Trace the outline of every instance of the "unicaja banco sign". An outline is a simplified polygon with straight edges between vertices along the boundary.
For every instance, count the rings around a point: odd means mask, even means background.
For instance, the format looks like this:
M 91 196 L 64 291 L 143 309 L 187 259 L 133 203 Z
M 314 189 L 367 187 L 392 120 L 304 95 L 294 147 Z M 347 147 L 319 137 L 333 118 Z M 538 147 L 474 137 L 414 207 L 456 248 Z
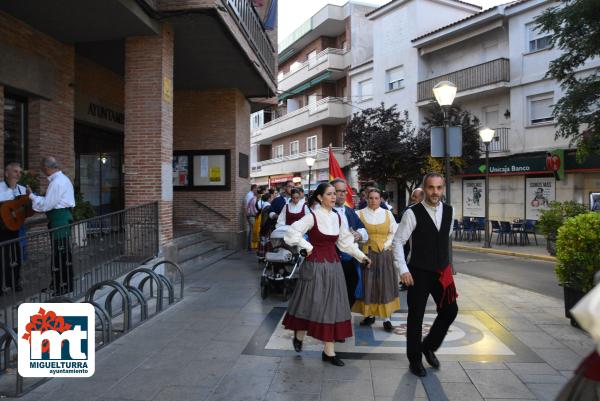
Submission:
M 95 315 L 94 308 L 91 304 L 83 303 L 26 303 L 20 305 L 18 311 L 18 370 L 20 375 L 24 377 L 89 377 L 93 375 L 95 368 Z

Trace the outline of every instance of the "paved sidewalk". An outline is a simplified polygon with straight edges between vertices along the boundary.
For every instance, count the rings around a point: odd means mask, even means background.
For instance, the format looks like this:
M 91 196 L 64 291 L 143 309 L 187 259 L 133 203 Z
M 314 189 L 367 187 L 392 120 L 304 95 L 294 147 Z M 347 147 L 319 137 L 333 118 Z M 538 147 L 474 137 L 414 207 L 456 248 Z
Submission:
M 504 244 L 500 245 L 496 244 L 494 237 L 491 243 L 491 248 L 484 248 L 484 244 L 483 240 L 479 241 L 461 241 L 453 240 L 453 249 L 505 255 L 548 261 L 556 261 L 556 257 L 550 256 L 546 249 L 546 239 L 540 234 L 537 239 L 538 243 L 536 246 L 532 236 L 531 241 L 528 245 L 522 245 L 514 244 L 508 245 Z
M 241 400 L 292 401 L 389 401 L 394 400 L 445 401 L 552 400 L 580 361 L 594 346 L 585 334 L 569 325 L 560 300 L 502 284 L 461 274 L 456 276 L 461 311 L 452 335 L 457 339 L 447 342 L 439 353 L 443 368 L 439 371 L 429 370 L 429 376 L 421 381 L 409 373 L 403 347 L 395 347 L 396 339 L 376 341 L 383 331 L 378 321 L 373 327 L 376 349 L 384 353 L 353 353 L 364 344 L 358 340 L 362 334 L 355 330 L 356 338 L 343 344 L 346 367 L 338 368 L 322 363 L 319 352 L 308 350 L 297 356 L 291 349 L 291 341 L 287 341 L 284 349 L 277 346 L 277 323 L 286 305 L 275 295 L 263 301 L 259 294 L 259 272 L 253 255 L 240 252 L 186 278 L 187 285 L 185 299 L 98 352 L 95 376 L 87 379 L 53 379 L 26 395 L 20 400 L 76 400 L 231 401 Z

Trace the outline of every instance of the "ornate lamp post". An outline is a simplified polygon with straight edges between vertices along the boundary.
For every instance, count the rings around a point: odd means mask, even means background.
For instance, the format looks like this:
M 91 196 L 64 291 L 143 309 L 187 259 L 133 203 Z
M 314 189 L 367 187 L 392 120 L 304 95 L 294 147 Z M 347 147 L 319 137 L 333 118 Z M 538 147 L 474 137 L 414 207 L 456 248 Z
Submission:
M 480 129 L 479 134 L 481 139 L 485 146 L 486 173 L 485 180 L 485 233 L 484 248 L 491 248 L 491 241 L 489 221 L 489 148 L 491 141 L 494 139 L 495 131 L 489 128 L 485 128 L 481 130 Z

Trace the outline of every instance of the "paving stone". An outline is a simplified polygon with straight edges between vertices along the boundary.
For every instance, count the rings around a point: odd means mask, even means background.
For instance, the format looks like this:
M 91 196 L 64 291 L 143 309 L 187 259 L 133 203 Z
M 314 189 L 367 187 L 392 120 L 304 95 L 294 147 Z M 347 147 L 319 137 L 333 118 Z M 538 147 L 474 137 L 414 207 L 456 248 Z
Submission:
M 522 342 L 529 347 L 546 348 L 563 348 L 562 344 L 551 336 L 541 330 L 531 331 L 522 331 L 514 330 L 510 332 Z
M 497 321 L 503 326 L 510 331 L 535 331 L 539 330 L 538 327 L 527 319 L 519 317 L 511 317 L 507 318 L 501 317 L 503 318 L 496 318 Z
M 554 401 L 559 393 L 563 387 L 563 384 L 550 384 L 544 383 L 546 384 L 527 384 L 527 386 L 532 393 L 534 393 L 538 400 L 543 401 Z
M 568 380 L 567 378 L 561 375 L 549 375 L 527 374 L 519 375 L 520 380 L 527 384 L 557 384 L 564 385 Z
M 236 375 L 234 376 L 226 376 L 219 384 L 212 395 L 207 399 L 210 401 L 262 401 L 265 397 L 273 378 L 264 376 L 254 376 Z
M 459 383 L 470 383 L 470 379 L 465 372 L 459 362 L 444 362 L 439 370 L 430 369 L 428 373 L 436 377 L 439 382 L 444 383 L 458 382 Z
M 278 371 L 281 358 L 277 357 L 272 357 L 248 355 L 241 355 L 234 365 L 231 371 L 232 374 L 242 374 L 273 377 Z
M 422 382 L 407 369 L 373 369 L 372 373 L 373 377 L 374 396 L 391 397 L 398 400 L 407 401 L 416 398 L 422 398 L 427 397 Z
M 509 370 L 467 370 L 467 373 L 481 395 L 488 398 L 494 397 L 507 398 L 533 398 L 532 394 L 522 382 Z
M 110 397 L 140 400 L 152 400 L 162 388 L 172 384 L 169 379 L 174 373 L 173 371 L 169 372 L 161 369 L 137 369 L 120 381 L 106 392 L 104 395 Z
M 558 370 L 574 370 L 579 364 L 583 358 L 571 350 L 567 349 L 533 348 L 534 352 L 535 352 L 545 361 L 553 367 Z
M 505 364 L 516 374 L 519 375 L 525 375 L 529 374 L 536 375 L 534 374 L 547 375 L 556 375 L 558 372 L 549 365 L 545 363 L 513 363 L 509 362 Z
M 293 374 L 277 373 L 273 379 L 269 391 L 284 393 L 292 392 L 295 393 L 316 394 L 320 394 L 322 387 L 322 375 L 305 374 L 307 375 Z
M 445 399 L 441 397 L 445 397 L 449 401 L 483 401 L 483 399 L 475 386 L 471 383 L 444 383 L 442 389 L 442 394 L 427 394 L 430 396 L 429 399 L 434 400 L 440 400 Z
M 265 401 L 320 401 L 320 394 L 309 394 L 288 392 L 284 392 L 284 393 L 269 391 L 266 396 Z
M 152 401 L 201 401 L 206 400 L 211 393 L 211 389 L 209 387 L 195 386 L 166 386 L 154 397 Z
M 463 369 L 468 370 L 496 370 L 509 369 L 504 363 L 496 362 L 478 362 L 464 361 L 460 361 L 460 365 L 462 365 Z
M 368 360 L 358 360 L 344 359 L 345 366 L 341 369 L 340 368 L 327 363 L 323 372 L 324 379 L 337 380 L 360 380 L 362 379 L 371 380 L 371 366 Z
M 333 380 L 324 380 L 320 401 L 363 401 L 374 400 L 373 389 L 373 385 L 370 380 L 353 380 L 349 381 Z

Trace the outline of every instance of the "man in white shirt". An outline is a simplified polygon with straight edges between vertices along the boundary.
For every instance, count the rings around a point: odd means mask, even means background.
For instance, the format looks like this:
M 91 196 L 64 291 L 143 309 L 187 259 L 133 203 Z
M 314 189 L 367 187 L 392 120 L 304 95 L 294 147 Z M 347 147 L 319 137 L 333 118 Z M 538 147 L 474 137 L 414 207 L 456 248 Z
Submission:
M 246 240 L 247 241 L 246 246 L 248 251 L 252 251 L 252 233 L 257 211 L 256 210 L 257 192 L 258 188 L 257 184 L 252 184 L 250 191 L 246 195 L 244 200 L 243 211 L 244 219 L 248 224 L 248 228 Z
M 71 232 L 70 226 L 73 222 L 72 208 L 75 207 L 74 188 L 69 178 L 61 171 L 55 157 L 48 156 L 42 159 L 41 170 L 47 176 L 49 183 L 45 196 L 39 196 L 32 193 L 28 186 L 27 193 L 32 201 L 33 209 L 37 212 L 46 213 L 48 220 L 48 228 L 52 230 L 51 237 L 53 248 L 53 254 L 51 271 L 53 277 L 51 286 L 57 295 L 65 295 L 73 290 L 73 271 L 70 240 Z
M 410 363 L 409 367 L 412 373 L 420 377 L 426 376 L 427 373 L 422 363 L 422 354 L 433 368 L 439 368 L 440 364 L 434 352 L 439 348 L 458 312 L 456 301 L 457 294 L 452 275 L 449 257 L 449 239 L 452 234 L 453 224 L 453 208 L 441 202 L 442 195 L 445 190 L 445 180 L 440 174 L 430 173 L 424 177 L 422 187 L 425 193 L 425 199 L 409 208 L 404 214 L 394 238 L 394 262 L 400 270 L 401 282 L 408 287 L 407 301 L 408 305 L 407 332 L 407 356 Z M 423 319 L 428 298 L 431 293 L 437 305 L 438 314 L 428 335 L 421 341 Z M 407 265 L 404 255 L 403 245 L 411 238 L 411 254 Z
M 22 287 L 20 281 L 21 253 L 21 247 L 19 242 L 15 241 L 3 247 L 2 252 L 3 256 L 1 261 L 2 263 L 0 277 L 0 295 L 6 287 L 10 287 L 17 291 L 21 291 Z M 26 196 L 26 188 L 18 184 L 22 175 L 22 169 L 19 163 L 13 162 L 6 165 L 4 172 L 5 176 L 5 180 L 0 183 L 0 202 L 13 200 L 18 196 Z M 0 242 L 14 240 L 19 238 L 21 232 L 24 236 L 24 231 L 19 230 L 13 231 L 0 224 Z

